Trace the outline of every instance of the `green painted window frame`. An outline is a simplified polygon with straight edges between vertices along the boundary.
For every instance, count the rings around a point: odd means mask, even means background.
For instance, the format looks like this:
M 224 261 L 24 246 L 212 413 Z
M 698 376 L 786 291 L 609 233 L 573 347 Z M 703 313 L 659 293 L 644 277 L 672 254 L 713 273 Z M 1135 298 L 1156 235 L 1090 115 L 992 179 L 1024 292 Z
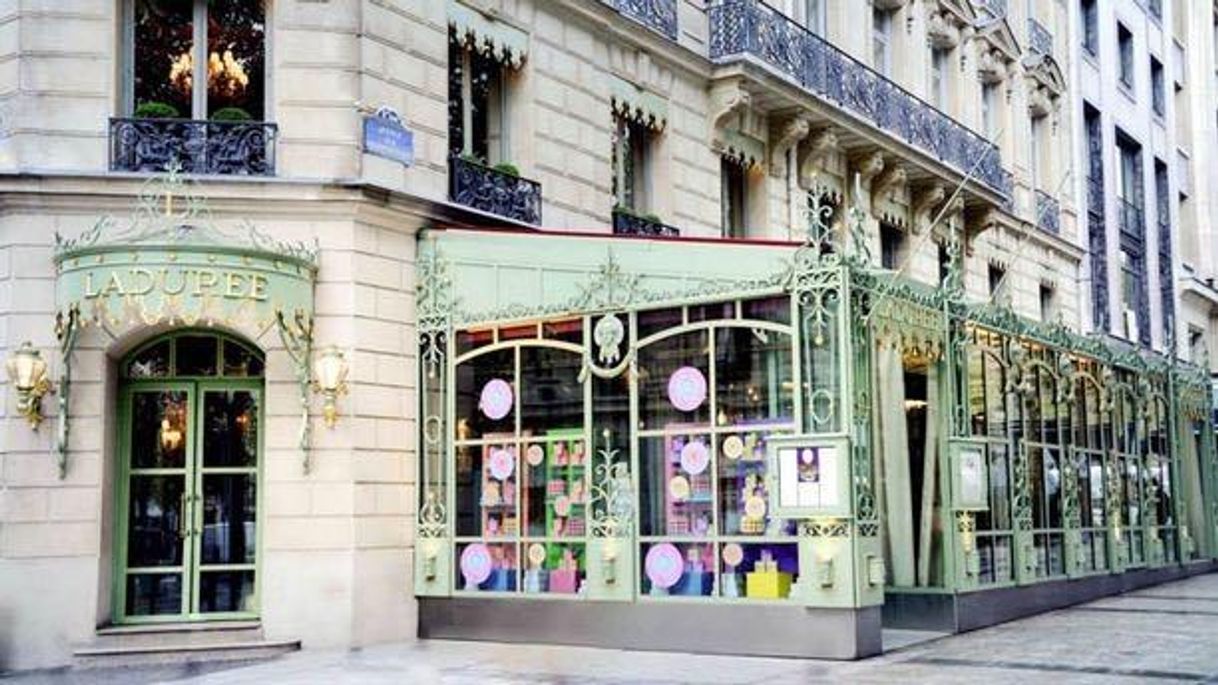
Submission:
M 172 371 L 177 338 L 188 336 L 210 336 L 217 339 L 218 372 L 223 370 L 223 344 L 237 344 L 257 355 L 265 366 L 265 356 L 256 347 L 235 337 L 205 329 L 184 329 L 156 337 L 136 347 L 120 361 L 117 404 L 116 452 L 114 498 L 115 505 L 110 614 L 114 623 L 123 625 L 258 619 L 261 613 L 265 517 L 265 442 L 266 438 L 265 375 L 233 377 L 215 376 L 174 376 L 147 378 L 129 378 L 124 375 L 128 364 L 145 350 L 165 341 L 170 341 Z M 188 483 L 190 494 L 198 504 L 189 505 L 191 536 L 183 551 L 183 565 L 174 568 L 183 576 L 183 611 L 174 615 L 128 616 L 126 612 L 126 579 L 131 570 L 127 567 L 129 510 L 129 480 L 133 473 L 181 472 Z M 203 526 L 202 487 L 204 474 L 252 474 L 255 479 L 255 560 L 253 564 L 207 565 L 200 564 Z M 191 419 L 185 463 L 180 469 L 131 469 L 131 404 L 134 393 L 161 390 L 180 390 L 187 393 L 187 414 Z M 257 463 L 252 467 L 206 467 L 202 465 L 203 401 L 205 394 L 218 391 L 245 391 L 256 395 L 258 428 Z M 198 612 L 200 573 L 225 570 L 254 572 L 254 610 L 245 612 Z

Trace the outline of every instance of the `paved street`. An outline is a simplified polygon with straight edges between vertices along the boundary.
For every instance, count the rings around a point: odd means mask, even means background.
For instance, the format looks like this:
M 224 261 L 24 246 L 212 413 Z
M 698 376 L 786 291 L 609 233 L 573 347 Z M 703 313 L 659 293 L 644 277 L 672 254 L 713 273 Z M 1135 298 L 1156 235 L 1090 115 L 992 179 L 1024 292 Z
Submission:
M 217 685 L 263 685 L 274 682 L 307 683 L 447 683 L 577 683 L 595 685 L 634 683 L 987 683 L 1125 683 L 1218 682 L 1218 574 L 1211 574 L 1102 600 L 976 632 L 919 642 L 866 661 L 849 663 L 786 659 L 739 658 L 562 647 L 428 641 L 407 645 L 389 645 L 348 652 L 302 652 L 268 662 L 145 669 L 115 669 L 34 674 L 15 678 L 17 683 L 111 682 L 120 683 L 177 682 Z M 905 641 L 919 636 L 893 634 L 885 639 Z

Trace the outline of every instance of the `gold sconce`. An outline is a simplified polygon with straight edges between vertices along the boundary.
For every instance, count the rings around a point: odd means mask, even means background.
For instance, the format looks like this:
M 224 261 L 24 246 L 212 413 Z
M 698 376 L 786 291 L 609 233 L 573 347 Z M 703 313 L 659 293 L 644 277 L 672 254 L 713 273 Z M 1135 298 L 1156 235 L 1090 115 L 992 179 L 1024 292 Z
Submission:
M 41 398 L 51 390 L 51 384 L 47 377 L 47 365 L 40 352 L 27 340 L 6 360 L 6 368 L 9 379 L 17 391 L 17 410 L 29 423 L 32 429 L 37 429 L 43 417 L 41 411 Z
M 336 425 L 338 416 L 337 397 L 348 392 L 347 376 L 349 372 L 349 368 L 343 352 L 334 346 L 329 346 L 320 353 L 314 363 L 314 373 L 313 390 L 324 397 L 323 414 L 326 426 L 331 429 Z

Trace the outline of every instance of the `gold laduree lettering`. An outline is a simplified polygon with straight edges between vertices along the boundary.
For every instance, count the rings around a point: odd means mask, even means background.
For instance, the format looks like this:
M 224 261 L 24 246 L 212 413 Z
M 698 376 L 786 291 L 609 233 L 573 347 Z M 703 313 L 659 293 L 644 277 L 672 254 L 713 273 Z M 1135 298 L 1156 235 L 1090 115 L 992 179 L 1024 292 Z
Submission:
M 127 293 L 129 295 L 140 296 L 149 294 L 153 289 L 155 285 L 155 280 L 152 273 L 148 269 L 140 268 L 133 268 L 130 272 L 131 276 Z
M 118 271 L 111 272 L 111 273 L 106 285 L 100 293 L 100 297 L 108 297 L 112 295 L 122 296 L 126 294 L 120 277 Z
M 210 294 L 211 289 L 215 287 L 217 280 L 216 273 L 212 271 L 196 270 L 194 272 L 196 281 L 194 292 L 195 296 L 201 296 L 205 293 Z
M 160 288 L 161 292 L 167 295 L 179 295 L 185 290 L 186 284 L 186 273 L 182 271 L 176 270 L 179 278 L 179 282 L 177 288 L 171 288 L 169 284 L 171 271 L 166 268 L 160 268 Z
M 209 296 L 218 293 L 227 299 L 248 299 L 256 301 L 267 301 L 268 279 L 263 275 L 234 271 L 161 268 L 154 270 L 137 267 L 125 271 L 116 270 L 99 274 L 91 271 L 84 274 L 84 299 L 135 296 L 144 296 L 156 292 L 171 296 L 186 294 L 196 297 Z
M 225 288 L 224 297 L 231 299 L 239 299 L 244 296 L 243 289 L 243 282 L 246 277 L 242 274 L 234 272 L 227 272 L 225 275 Z
M 261 301 L 265 301 L 267 297 L 266 289 L 267 285 L 267 280 L 265 276 L 255 274 L 250 276 L 251 286 L 249 295 L 250 299 Z

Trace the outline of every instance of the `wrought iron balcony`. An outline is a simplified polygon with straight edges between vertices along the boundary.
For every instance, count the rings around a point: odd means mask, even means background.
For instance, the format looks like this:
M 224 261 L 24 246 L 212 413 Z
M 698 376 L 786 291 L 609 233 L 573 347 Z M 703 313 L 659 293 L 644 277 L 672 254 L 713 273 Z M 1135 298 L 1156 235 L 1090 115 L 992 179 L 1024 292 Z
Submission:
M 484 165 L 472 160 L 453 155 L 449 159 L 449 194 L 453 202 L 482 211 L 529 224 L 539 224 L 541 220 L 542 197 L 540 183 Z
M 1031 51 L 1043 55 L 1052 55 L 1053 49 L 1053 37 L 1046 27 L 1034 18 L 1028 18 L 1028 40 Z
M 616 11 L 673 40 L 677 40 L 677 0 L 601 0 L 602 3 L 612 8 Z
M 1123 235 L 1141 242 L 1145 234 L 1143 208 L 1124 199 L 1120 199 L 1119 206 L 1120 231 Z
M 662 237 L 676 237 L 680 235 L 680 231 L 675 227 L 667 225 L 654 219 L 619 210 L 613 210 L 613 233 L 617 235 L 628 235 Z
M 760 60 L 816 96 L 862 118 L 880 130 L 926 152 L 937 159 L 965 173 L 975 168 L 974 176 L 978 181 L 1006 198 L 1010 198 L 1009 176 L 1003 168 L 997 147 L 973 131 L 759 0 L 721 0 L 707 9 L 710 26 L 710 57 L 718 63 L 748 57 Z
M 270 176 L 275 174 L 275 142 L 278 127 L 273 123 L 249 121 L 218 121 L 175 119 L 111 118 L 109 124 L 110 155 L 109 166 L 112 171 L 151 172 L 164 172 L 175 162 L 180 165 L 182 172 L 192 174 Z
M 1007 16 L 1008 10 L 1008 0 L 977 0 L 976 5 L 980 8 L 990 13 L 992 17 L 998 18 Z
M 1041 190 L 1035 190 L 1035 209 L 1038 228 L 1055 235 L 1060 235 L 1060 206 L 1057 200 Z

